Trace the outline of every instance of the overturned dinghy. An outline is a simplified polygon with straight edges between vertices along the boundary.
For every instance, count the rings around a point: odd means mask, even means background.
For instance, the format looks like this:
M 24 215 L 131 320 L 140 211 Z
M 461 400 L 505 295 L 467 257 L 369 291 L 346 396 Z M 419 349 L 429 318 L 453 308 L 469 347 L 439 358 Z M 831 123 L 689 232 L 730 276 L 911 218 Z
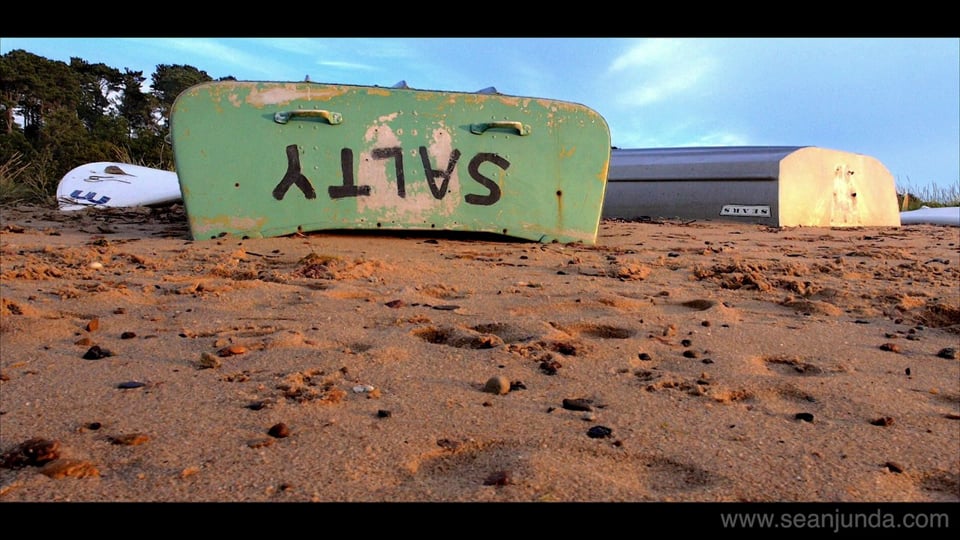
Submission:
M 610 132 L 603 117 L 583 105 L 540 98 L 503 95 L 494 90 L 469 93 L 410 89 L 404 84 L 391 88 L 313 83 L 221 81 L 196 84 L 179 95 L 172 109 L 171 128 L 179 182 L 193 239 L 210 239 L 222 236 L 267 237 L 331 229 L 387 230 L 408 229 L 483 232 L 542 242 L 596 242 L 610 157 Z
M 644 149 L 613 149 L 611 153 L 607 191 L 601 216 L 608 218 L 672 218 L 705 220 L 722 219 L 781 226 L 842 227 L 869 226 L 901 226 L 894 178 L 878 160 L 865 155 L 809 146 L 741 146 Z

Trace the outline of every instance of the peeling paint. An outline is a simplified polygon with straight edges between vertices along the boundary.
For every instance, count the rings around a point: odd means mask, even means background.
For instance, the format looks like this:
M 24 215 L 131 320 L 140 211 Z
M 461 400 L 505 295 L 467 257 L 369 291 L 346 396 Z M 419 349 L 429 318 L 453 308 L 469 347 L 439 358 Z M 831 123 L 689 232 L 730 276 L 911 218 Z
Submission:
M 461 200 L 459 175 L 456 168 L 450 178 L 445 196 L 439 201 L 433 196 L 422 170 L 421 158 L 417 149 L 408 149 L 403 159 L 405 170 L 418 171 L 413 174 L 407 173 L 405 180 L 405 197 L 398 199 L 395 161 L 370 159 L 368 152 L 363 152 L 357 177 L 364 179 L 364 183 L 371 186 L 371 196 L 357 199 L 357 208 L 359 213 L 374 213 L 389 222 L 412 223 L 428 223 L 433 220 L 454 215 Z M 434 129 L 428 149 L 428 154 L 434 167 L 447 163 L 453 150 L 452 139 L 448 129 L 440 127 Z M 370 148 L 401 147 L 401 138 L 388 126 L 383 124 L 369 127 L 365 135 L 365 140 L 371 143 Z
M 219 232 L 225 228 L 228 229 L 253 231 L 262 229 L 267 220 L 265 217 L 261 218 L 241 218 L 230 216 L 216 216 L 214 217 L 206 217 L 198 219 L 190 219 L 191 228 L 201 235 L 211 232 Z
M 344 95 L 347 91 L 345 87 L 303 84 L 288 84 L 279 86 L 267 85 L 267 89 L 262 89 L 256 86 L 250 86 L 250 92 L 246 99 L 247 103 L 256 107 L 275 105 L 286 106 L 297 100 L 316 101 L 328 101 L 336 97 Z
M 395 120 L 399 117 L 399 113 L 395 112 L 390 114 L 381 116 L 377 118 L 376 122 L 381 123 L 386 123 Z M 369 129 L 367 133 L 370 133 Z M 370 127 L 375 127 L 374 125 Z M 368 140 L 370 140 L 368 135 Z

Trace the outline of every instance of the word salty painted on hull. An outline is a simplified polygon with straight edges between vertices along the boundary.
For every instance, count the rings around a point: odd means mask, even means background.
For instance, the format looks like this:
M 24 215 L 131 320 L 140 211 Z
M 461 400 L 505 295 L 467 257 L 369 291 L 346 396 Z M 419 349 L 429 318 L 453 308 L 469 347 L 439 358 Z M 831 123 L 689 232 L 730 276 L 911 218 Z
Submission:
M 761 217 L 768 217 L 771 215 L 770 206 L 766 205 L 724 205 L 721 210 L 720 215 L 725 216 Z
M 480 173 L 479 168 L 483 163 L 491 163 L 505 172 L 512 163 L 498 154 L 486 152 L 479 152 L 470 159 L 467 168 L 469 177 L 487 190 L 487 194 L 465 194 L 464 201 L 469 204 L 487 206 L 494 205 L 502 196 L 500 186 L 492 179 Z M 308 200 L 317 198 L 312 182 L 302 173 L 298 145 L 286 146 L 287 171 L 271 193 L 276 200 L 283 200 L 291 186 L 296 186 Z M 425 179 L 434 198 L 441 201 L 446 195 L 451 177 L 461 157 L 461 151 L 453 149 L 443 170 L 434 168 L 429 157 L 427 147 L 420 146 L 419 151 Z M 328 194 L 331 199 L 371 196 L 371 189 L 369 185 L 357 184 L 354 175 L 354 151 L 349 148 L 341 148 L 340 159 L 342 179 L 339 185 L 328 186 Z M 394 159 L 397 195 L 401 198 L 405 198 L 407 180 L 404 167 L 402 146 L 371 149 L 371 158 L 378 160 Z

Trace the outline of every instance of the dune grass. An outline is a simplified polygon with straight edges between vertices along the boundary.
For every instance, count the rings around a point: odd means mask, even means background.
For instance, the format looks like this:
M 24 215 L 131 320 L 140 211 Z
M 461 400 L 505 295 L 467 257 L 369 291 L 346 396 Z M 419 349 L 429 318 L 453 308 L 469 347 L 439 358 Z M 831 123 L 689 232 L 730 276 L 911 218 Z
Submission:
M 56 189 L 60 178 L 55 178 L 50 175 L 49 154 L 42 154 L 39 159 L 29 162 L 25 162 L 22 155 L 18 153 L 6 161 L 0 164 L 0 204 L 9 204 L 22 203 L 48 205 L 52 206 L 56 204 Z
M 896 189 L 898 200 L 898 205 L 901 211 L 915 210 L 924 206 L 933 208 L 940 207 L 949 207 L 960 206 L 960 182 L 945 185 L 939 184 L 929 184 L 925 186 L 916 186 L 908 182 L 897 182 Z

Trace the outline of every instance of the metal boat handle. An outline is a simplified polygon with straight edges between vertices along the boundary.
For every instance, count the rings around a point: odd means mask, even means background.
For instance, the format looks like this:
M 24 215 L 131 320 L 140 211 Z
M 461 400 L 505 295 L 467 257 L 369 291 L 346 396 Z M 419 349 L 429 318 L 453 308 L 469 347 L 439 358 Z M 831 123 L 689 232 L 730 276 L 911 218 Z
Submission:
M 471 133 L 478 134 L 482 134 L 489 129 L 494 128 L 511 128 L 516 130 L 519 135 L 524 136 L 529 135 L 533 132 L 531 126 L 519 122 L 507 121 L 495 121 L 495 122 L 471 124 L 470 129 Z
M 330 125 L 337 125 L 342 123 L 343 119 L 340 113 L 324 110 L 294 110 L 292 111 L 282 111 L 275 113 L 274 117 L 275 123 L 285 124 L 294 117 L 319 117 L 325 119 Z

